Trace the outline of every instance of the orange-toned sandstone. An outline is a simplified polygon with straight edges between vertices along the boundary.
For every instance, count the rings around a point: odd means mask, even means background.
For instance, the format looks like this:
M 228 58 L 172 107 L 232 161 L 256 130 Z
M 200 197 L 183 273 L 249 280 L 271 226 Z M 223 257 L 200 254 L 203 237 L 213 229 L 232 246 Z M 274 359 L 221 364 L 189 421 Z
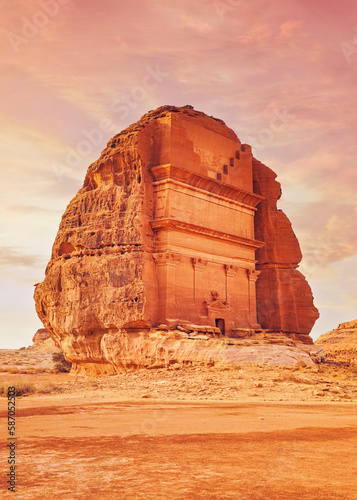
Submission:
M 340 362 L 346 363 L 357 366 L 357 320 L 342 323 L 335 329 L 320 336 L 316 341 L 316 345 L 324 349 L 327 358 Z
M 32 339 L 33 344 L 35 345 L 40 344 L 51 337 L 51 335 L 49 331 L 44 328 L 42 328 L 37 330 Z
M 89 167 L 83 186 L 66 209 L 55 241 L 44 281 L 36 287 L 35 298 L 38 315 L 57 343 L 74 365 L 103 366 L 103 372 L 114 370 L 126 359 L 125 365 L 153 365 L 150 348 L 157 349 L 156 358 L 162 361 L 167 354 L 157 343 L 135 342 L 135 336 L 144 337 L 158 330 L 166 331 L 193 326 L 191 330 L 207 337 L 248 337 L 261 334 L 265 329 L 286 333 L 289 338 L 306 344 L 313 343 L 308 335 L 318 315 L 313 303 L 311 291 L 305 279 L 296 269 L 301 258 L 299 244 L 285 215 L 275 207 L 281 189 L 270 169 L 253 158 L 250 146 L 241 143 L 234 132 L 221 121 L 194 110 L 189 106 L 181 108 L 165 106 L 143 116 L 141 120 L 113 138 L 98 160 Z M 180 339 L 183 357 L 173 349 L 169 359 L 192 360 L 196 355 L 187 354 L 195 341 Z
M 261 272 L 257 284 L 257 308 L 258 322 L 265 328 L 277 331 L 292 332 L 303 334 L 309 334 L 319 314 L 313 304 L 311 290 L 305 278 L 297 269 L 302 257 L 300 247 L 289 220 L 283 212 L 277 209 L 277 202 L 281 195 L 281 186 L 275 179 L 277 175 L 269 168 L 254 158 L 253 161 L 254 190 L 265 198 L 260 202 L 255 218 L 255 236 L 259 241 L 264 241 L 265 245 L 256 251 L 257 269 Z

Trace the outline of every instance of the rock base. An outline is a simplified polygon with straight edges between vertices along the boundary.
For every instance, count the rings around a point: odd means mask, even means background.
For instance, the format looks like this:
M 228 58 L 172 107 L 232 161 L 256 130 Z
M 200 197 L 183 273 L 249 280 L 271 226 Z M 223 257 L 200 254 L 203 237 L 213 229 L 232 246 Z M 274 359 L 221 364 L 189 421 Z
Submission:
M 66 357 L 72 361 L 71 375 L 85 374 L 91 376 L 111 375 L 122 372 L 143 368 L 153 369 L 167 367 L 173 364 L 195 366 L 238 367 L 244 365 L 277 366 L 293 366 L 300 362 L 305 366 L 312 366 L 316 363 L 320 363 L 324 358 L 323 350 L 305 339 L 303 335 L 296 335 L 297 339 L 280 332 L 271 332 L 261 331 L 247 338 L 237 338 L 217 337 L 215 332 L 209 333 L 196 332 L 187 333 L 177 329 L 172 331 L 162 330 L 140 331 L 124 331 L 114 334 L 104 334 L 99 342 L 93 341 L 91 352 L 78 357 L 75 351 L 79 352 L 78 347 L 88 345 L 85 338 L 74 338 L 72 344 L 67 339 L 63 346 Z M 97 350 L 93 349 L 96 344 Z

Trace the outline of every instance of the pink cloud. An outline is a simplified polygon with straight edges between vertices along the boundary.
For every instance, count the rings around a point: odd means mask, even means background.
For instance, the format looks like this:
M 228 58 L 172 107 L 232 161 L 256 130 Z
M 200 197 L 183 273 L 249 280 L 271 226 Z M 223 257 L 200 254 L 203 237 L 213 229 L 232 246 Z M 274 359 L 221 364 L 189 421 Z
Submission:
M 268 41 L 272 42 L 291 39 L 297 36 L 297 27 L 301 24 L 300 21 L 288 20 L 276 27 L 272 25 L 262 24 L 257 24 L 247 31 L 245 35 L 239 36 L 239 40 L 242 45 L 251 45 L 255 43 L 260 43 Z
M 128 45 L 128 44 L 121 35 L 116 35 L 114 38 L 115 41 L 119 43 L 119 44 L 122 48 L 126 48 Z
M 208 23 L 203 21 L 199 18 L 195 18 L 190 16 L 186 14 L 181 14 L 180 18 L 183 24 L 183 25 L 196 31 L 200 33 L 207 33 L 211 31 L 212 29 L 211 25 Z
M 239 40 L 242 45 L 250 45 L 256 42 L 260 42 L 265 41 L 271 38 L 272 34 L 270 29 L 268 25 L 262 24 L 258 24 L 252 28 L 248 31 L 247 31 L 245 35 L 239 36 Z
M 299 21 L 288 20 L 281 25 L 280 28 L 279 35 L 278 33 L 277 38 L 282 39 L 289 39 L 295 36 L 296 30 L 296 28 L 300 25 Z

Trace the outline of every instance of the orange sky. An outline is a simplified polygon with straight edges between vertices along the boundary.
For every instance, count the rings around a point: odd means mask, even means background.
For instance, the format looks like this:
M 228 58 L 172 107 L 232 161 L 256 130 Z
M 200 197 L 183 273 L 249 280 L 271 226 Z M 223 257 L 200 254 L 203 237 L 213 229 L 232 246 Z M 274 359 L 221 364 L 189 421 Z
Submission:
M 357 3 L 353 0 L 289 0 L 268 2 L 264 0 L 134 0 L 127 2 L 120 0 L 1 0 L 0 5 L 1 22 L 0 43 L 1 76 L 0 83 L 1 166 L 0 255 L 0 348 L 28 345 L 34 332 L 41 325 L 34 311 L 33 284 L 41 281 L 63 210 L 82 184 L 87 166 L 97 158 L 109 138 L 150 110 L 165 104 L 188 105 L 222 119 L 234 130 L 242 141 L 252 144 L 254 155 L 277 173 L 283 189 L 283 197 L 279 205 L 288 215 L 302 247 L 304 259 L 300 269 L 307 276 L 321 315 L 313 331 L 314 338 L 342 322 L 357 318 L 357 171 L 355 167 L 356 149 Z

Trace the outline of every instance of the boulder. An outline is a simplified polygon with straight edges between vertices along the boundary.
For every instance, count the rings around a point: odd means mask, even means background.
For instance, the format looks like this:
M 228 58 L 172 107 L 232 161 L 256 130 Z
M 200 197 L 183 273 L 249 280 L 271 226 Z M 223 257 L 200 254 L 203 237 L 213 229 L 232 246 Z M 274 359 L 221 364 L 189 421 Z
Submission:
M 300 343 L 312 344 L 309 333 L 318 315 L 309 285 L 297 268 L 301 258 L 300 247 L 287 218 L 276 206 L 281 191 L 274 172 L 253 157 L 250 146 L 241 143 L 235 133 L 220 120 L 195 110 L 191 107 L 164 106 L 144 115 L 140 120 L 112 138 L 98 160 L 89 166 L 83 185 L 65 211 L 53 246 L 44 281 L 36 286 L 34 295 L 37 314 L 57 345 L 78 370 L 86 364 L 85 370 L 95 373 L 111 373 L 124 367 L 153 365 L 153 359 L 166 363 L 166 348 L 151 336 L 159 329 L 161 338 L 167 337 L 179 325 L 196 325 L 200 331 L 228 337 L 238 331 L 258 332 L 267 329 L 280 335 L 297 336 Z M 187 354 L 170 354 L 170 360 L 202 360 L 206 355 L 198 352 L 208 342 L 183 339 L 175 343 Z
M 37 330 L 32 339 L 33 344 L 36 345 L 43 343 L 46 340 L 50 338 L 51 338 L 51 333 L 47 330 L 44 328 L 42 328 Z

